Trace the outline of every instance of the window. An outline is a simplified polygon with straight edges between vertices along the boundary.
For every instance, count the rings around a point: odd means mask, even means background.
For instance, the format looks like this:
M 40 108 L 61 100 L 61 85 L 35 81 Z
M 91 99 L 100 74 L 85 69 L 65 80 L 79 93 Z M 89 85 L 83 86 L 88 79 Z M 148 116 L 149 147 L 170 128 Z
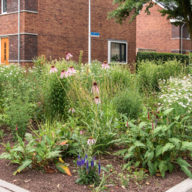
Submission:
M 125 41 L 116 41 L 110 40 L 108 43 L 108 63 L 114 62 L 127 63 L 127 42 Z
M 1 0 L 1 10 L 2 8 L 1 12 L 3 13 L 6 13 L 7 11 L 7 0 Z

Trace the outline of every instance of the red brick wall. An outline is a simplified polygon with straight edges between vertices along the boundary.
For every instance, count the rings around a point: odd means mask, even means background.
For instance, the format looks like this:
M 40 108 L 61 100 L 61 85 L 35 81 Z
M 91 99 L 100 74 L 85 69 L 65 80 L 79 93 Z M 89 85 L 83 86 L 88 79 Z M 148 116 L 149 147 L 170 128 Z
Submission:
M 38 55 L 44 54 L 47 57 L 57 58 L 61 57 L 65 57 L 66 52 L 70 52 L 74 55 L 74 59 L 78 60 L 79 53 L 80 49 L 84 51 L 84 61 L 87 62 L 88 38 L 88 1 L 80 0 L 40 0 L 38 6 L 38 14 L 34 14 L 26 13 L 25 18 L 25 31 L 39 34 L 38 35 Z M 105 1 L 101 0 L 93 0 L 92 3 L 92 31 L 96 32 L 100 32 L 101 35 L 100 38 L 93 38 L 92 43 L 92 59 L 97 59 L 101 61 L 107 60 L 107 56 L 108 52 L 107 47 L 108 43 L 108 39 L 121 40 L 125 40 L 128 42 L 129 48 L 128 52 L 129 62 L 135 61 L 136 39 L 136 21 L 129 25 L 128 21 L 123 25 L 116 24 L 113 20 L 107 20 L 107 13 L 113 9 L 112 4 L 112 0 Z
M 80 0 L 34 0 L 21 0 L 21 9 L 33 10 L 37 9 L 38 13 L 21 12 L 21 33 L 28 33 L 39 34 L 36 37 L 22 36 L 21 41 L 21 48 L 26 50 L 21 50 L 21 58 L 24 60 L 30 60 L 30 54 L 32 59 L 35 55 L 44 55 L 48 58 L 60 58 L 65 57 L 66 52 L 70 52 L 74 55 L 74 59 L 78 60 L 80 50 L 84 50 L 84 62 L 87 62 L 88 44 L 88 1 Z M 128 43 L 128 54 L 129 62 L 133 62 L 135 60 L 136 50 L 136 21 L 130 24 L 126 21 L 123 25 L 116 24 L 114 20 L 107 20 L 107 13 L 115 8 L 112 5 L 113 0 L 104 1 L 102 0 L 94 0 L 92 3 L 92 32 L 98 32 L 102 35 L 98 38 L 92 38 L 92 59 L 97 59 L 101 61 L 107 60 L 108 54 L 108 39 L 119 40 L 126 40 Z M 0 36 L 8 34 L 17 34 L 18 30 L 17 25 L 18 24 L 17 17 L 17 13 L 0 15 Z M 13 60 L 17 58 L 16 51 L 17 53 L 17 36 L 10 37 L 10 47 L 12 59 Z M 17 3 L 13 0 L 9 0 L 10 3 L 8 7 L 8 12 L 17 11 Z M 33 42 L 36 42 L 37 47 L 33 47 L 27 46 Z M 35 6 L 32 2 L 35 2 Z M 33 54 L 31 50 L 34 50 Z
M 172 39 L 172 25 L 166 17 L 162 17 L 159 11 L 161 8 L 157 5 L 154 6 L 154 7 L 150 9 L 151 14 L 147 15 L 143 10 L 137 18 L 137 42 L 136 40 L 137 48 L 149 49 L 153 49 L 157 51 L 158 52 L 170 52 L 173 50 L 179 50 L 180 46 L 180 44 L 179 39 Z

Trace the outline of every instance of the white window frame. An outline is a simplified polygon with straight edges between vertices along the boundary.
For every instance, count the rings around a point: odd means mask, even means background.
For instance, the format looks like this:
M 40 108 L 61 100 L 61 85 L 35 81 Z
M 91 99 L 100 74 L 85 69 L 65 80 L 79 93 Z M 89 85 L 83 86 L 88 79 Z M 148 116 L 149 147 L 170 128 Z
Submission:
M 1 14 L 6 14 L 7 12 L 8 11 L 4 12 L 3 9 L 3 1 L 5 0 L 1 0 Z
M 126 44 L 126 62 L 117 62 L 120 64 L 127 64 L 128 62 L 128 42 L 124 40 L 108 40 L 108 63 L 112 63 L 111 60 L 111 43 L 112 43 Z

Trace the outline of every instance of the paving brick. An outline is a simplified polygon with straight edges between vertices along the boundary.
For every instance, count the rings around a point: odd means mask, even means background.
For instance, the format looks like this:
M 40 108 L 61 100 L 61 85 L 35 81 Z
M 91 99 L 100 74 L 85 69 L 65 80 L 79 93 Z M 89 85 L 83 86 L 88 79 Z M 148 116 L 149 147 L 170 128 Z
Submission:
M 187 179 L 182 182 L 176 185 L 170 189 L 165 192 L 192 192 L 192 179 Z
M 17 186 L 2 180 L 0 180 L 0 192 L 28 192 L 30 191 L 21 188 Z

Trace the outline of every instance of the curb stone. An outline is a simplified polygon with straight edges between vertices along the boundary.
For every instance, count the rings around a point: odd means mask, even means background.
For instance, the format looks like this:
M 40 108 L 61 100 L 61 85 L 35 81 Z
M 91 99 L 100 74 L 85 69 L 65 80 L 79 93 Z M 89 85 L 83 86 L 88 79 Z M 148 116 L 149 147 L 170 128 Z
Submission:
M 31 192 L 27 190 L 26 190 L 15 185 L 2 180 L 0 180 L 0 192 Z
M 170 189 L 165 192 L 192 192 L 192 179 L 187 179 L 182 182 L 176 185 Z

